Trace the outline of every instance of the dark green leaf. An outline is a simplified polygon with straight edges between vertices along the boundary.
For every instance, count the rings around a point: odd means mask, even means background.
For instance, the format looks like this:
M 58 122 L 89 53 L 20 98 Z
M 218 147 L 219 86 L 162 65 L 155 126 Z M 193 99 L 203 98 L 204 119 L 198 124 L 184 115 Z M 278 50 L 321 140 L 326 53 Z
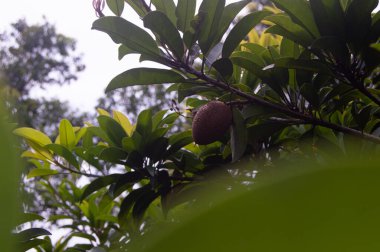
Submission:
M 178 0 L 177 9 L 176 7 L 177 25 L 178 29 L 184 33 L 187 31 L 190 31 L 191 26 L 190 24 L 194 16 L 195 12 L 196 4 L 196 0 Z
M 275 122 L 266 122 L 258 124 L 248 127 L 247 132 L 248 130 L 248 138 L 251 143 L 254 143 L 258 141 L 263 141 L 274 135 L 274 134 L 287 127 L 289 126 L 286 124 Z
M 129 54 L 134 54 L 139 53 L 131 49 L 124 45 L 120 45 L 118 51 L 118 59 L 120 60 L 125 56 Z
M 313 13 L 312 13 L 309 1 L 305 0 L 273 0 L 272 2 L 276 4 L 279 8 L 283 10 L 291 17 L 294 22 L 303 27 L 315 38 L 319 38 L 319 32 L 314 20 Z
M 313 38 L 303 27 L 293 22 L 290 17 L 285 14 L 281 13 L 282 14 L 277 14 L 266 17 L 265 19 L 279 26 L 284 30 L 285 30 L 285 34 L 284 35 L 290 34 L 291 35 L 286 37 L 305 46 L 307 46 L 311 44 L 314 39 Z M 271 32 L 272 34 L 273 29 L 277 29 L 278 30 L 280 28 L 269 28 L 267 32 Z
M 150 109 L 148 109 L 141 112 L 140 113 L 138 117 L 136 127 L 136 131 L 142 135 L 140 136 L 147 137 L 152 131 L 152 110 Z M 145 139 L 143 140 L 148 140 L 146 139 Z
M 48 231 L 44 229 L 40 228 L 31 228 L 22 231 L 16 234 L 15 235 L 17 241 L 20 242 L 26 242 L 32 239 L 41 236 L 50 235 L 52 234 Z
M 114 163 L 122 164 L 126 163 L 122 160 L 125 160 L 127 157 L 127 153 L 122 150 L 122 149 L 114 147 L 111 147 L 103 149 L 99 156 L 99 159 Z
M 92 181 L 85 189 L 82 195 L 81 196 L 80 201 L 82 201 L 86 198 L 91 194 L 98 190 L 107 186 L 113 183 L 115 183 L 120 179 L 123 174 L 113 174 L 101 177 L 100 177 Z
M 118 215 L 119 221 L 119 222 L 126 218 L 128 214 L 137 200 L 141 197 L 147 193 L 148 193 L 151 191 L 150 184 L 144 186 L 134 190 L 129 193 L 123 200 L 120 206 L 120 210 Z
M 254 27 L 261 22 L 262 19 L 271 14 L 271 12 L 267 11 L 256 11 L 258 12 L 251 13 L 244 17 L 236 24 L 228 35 L 224 43 L 222 53 L 222 57 L 227 58 L 228 58 L 235 49 L 239 44 Z
M 141 18 L 147 14 L 147 11 L 144 6 L 141 0 L 125 0 L 125 2 L 127 2 L 129 6 L 131 6 L 133 9 L 140 17 Z
M 344 41 L 345 39 L 345 21 L 344 12 L 340 3 L 339 0 L 309 0 L 310 4 L 316 24 L 317 24 L 321 36 L 335 36 L 339 38 Z
M 141 197 L 139 197 L 133 207 L 132 214 L 132 215 L 136 222 L 136 224 L 139 224 L 145 212 L 149 206 L 159 195 L 159 193 L 151 190 L 149 191 L 148 191 Z
M 212 67 L 215 68 L 222 77 L 227 80 L 228 79 L 232 76 L 233 72 L 233 65 L 230 59 L 226 58 L 222 58 L 217 60 L 212 63 Z
M 25 223 L 34 221 L 38 220 L 41 221 L 45 219 L 41 216 L 37 214 L 33 213 L 22 213 L 24 214 L 20 215 L 18 220 L 17 221 L 17 225 L 20 225 Z
M 170 154 L 174 153 L 183 147 L 193 142 L 192 132 L 189 130 L 174 134 L 169 137 L 169 144 L 170 146 L 168 150 L 167 151 L 167 155 L 172 155 Z
M 50 144 L 45 146 L 48 149 L 52 151 L 56 154 L 62 157 L 72 165 L 78 169 L 80 168 L 79 164 L 75 157 L 71 152 L 70 150 L 65 147 L 61 145 L 55 144 Z
M 174 25 L 166 15 L 160 11 L 152 11 L 147 14 L 143 19 L 145 27 L 149 29 L 153 32 L 158 35 L 161 42 L 165 43 L 178 59 L 181 60 L 184 53 L 184 46 L 180 35 L 178 31 Z
M 147 32 L 135 25 L 120 17 L 109 16 L 100 18 L 94 22 L 92 28 L 106 33 L 112 38 L 115 43 L 119 43 L 123 44 L 132 50 L 133 50 L 142 54 L 146 54 L 155 56 L 159 55 L 159 51 L 158 47 L 156 43 L 153 39 Z
M 220 41 L 225 34 L 234 19 L 238 14 L 250 1 L 246 0 L 242 0 L 244 1 L 240 1 L 233 3 L 230 4 L 225 7 L 221 16 L 220 25 L 219 23 L 218 33 L 216 37 L 216 41 Z
M 221 17 L 220 13 L 222 13 L 225 5 L 225 0 L 217 0 L 219 1 L 211 0 L 203 0 L 199 8 L 199 15 L 201 16 L 201 20 L 202 24 L 200 28 L 199 35 L 199 44 L 202 51 L 204 55 L 207 55 L 212 46 L 220 41 L 215 41 L 217 32 L 216 26 L 218 28 Z
M 134 184 L 138 182 L 144 178 L 142 174 L 138 172 L 130 172 L 123 174 L 118 180 L 112 188 L 112 195 L 115 199 L 117 197 L 127 189 L 131 187 Z
M 332 75 L 332 74 L 328 67 L 323 63 L 319 61 L 315 60 L 294 59 L 292 58 L 281 58 L 275 61 L 275 67 L 291 69 L 303 70 L 312 72 L 325 74 L 328 75 Z
M 281 56 L 283 57 L 287 57 L 298 58 L 300 54 L 300 49 L 298 44 L 286 38 L 283 38 L 281 42 L 280 51 Z
M 369 33 L 371 28 L 372 19 L 371 18 L 372 11 L 376 8 L 379 2 L 378 0 L 368 0 L 364 1 L 360 0 L 352 0 L 346 12 L 346 24 L 347 36 L 348 40 L 354 44 L 356 52 L 360 50 L 362 45 L 364 45 L 368 40 Z
M 162 12 L 163 13 L 168 17 L 171 22 L 171 25 L 175 26 L 177 22 L 176 11 L 176 6 L 173 0 L 151 0 L 152 4 L 156 7 L 157 10 Z M 168 27 L 164 26 L 160 28 L 162 29 L 160 30 L 164 30 L 163 27 L 167 28 Z M 149 12 L 148 15 L 150 14 Z M 146 15 L 144 18 L 145 19 Z
M 239 160 L 243 155 L 246 149 L 247 143 L 247 130 L 245 124 L 244 119 L 240 111 L 236 109 L 233 109 L 233 123 L 231 133 L 231 146 L 232 158 L 232 162 L 235 162 Z
M 164 69 L 148 68 L 134 68 L 136 69 L 131 69 L 124 72 L 115 77 L 109 84 L 106 89 L 106 92 L 108 92 L 115 89 L 120 88 L 137 85 L 146 85 L 155 84 L 172 83 L 183 82 L 185 81 L 184 77 L 177 73 L 171 70 Z
M 119 147 L 122 147 L 122 139 L 128 135 L 126 133 L 120 124 L 117 121 L 110 117 L 102 115 L 101 115 L 97 117 L 99 124 L 99 125 L 101 129 L 105 132 L 111 141 Z
M 47 245 L 48 243 L 49 242 L 43 239 L 34 239 L 32 240 L 31 240 L 24 242 L 18 244 L 17 247 L 19 250 L 20 251 L 28 251 L 33 248 L 37 248 L 39 246 L 43 245 Z
M 124 8 L 124 0 L 108 0 L 106 1 L 108 6 L 111 10 L 116 16 L 121 16 L 122 13 Z

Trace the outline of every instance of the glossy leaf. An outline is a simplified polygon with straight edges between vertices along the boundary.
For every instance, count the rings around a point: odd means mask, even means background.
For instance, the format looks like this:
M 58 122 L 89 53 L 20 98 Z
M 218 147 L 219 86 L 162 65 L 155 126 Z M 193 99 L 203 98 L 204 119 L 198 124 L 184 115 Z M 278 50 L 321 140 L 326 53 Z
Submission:
M 279 8 L 283 10 L 291 17 L 293 21 L 307 30 L 314 38 L 318 38 L 320 35 L 317 27 L 314 20 L 313 13 L 312 13 L 309 1 L 305 0 L 273 0 L 272 2 L 276 4 Z
M 121 147 L 122 145 L 122 139 L 127 136 L 127 135 L 122 126 L 114 119 L 106 116 L 102 116 L 102 115 L 97 118 L 99 123 L 100 128 L 106 133 L 109 138 L 116 146 Z
M 59 128 L 60 144 L 70 150 L 74 147 L 76 142 L 76 138 L 74 130 L 71 124 L 67 119 L 62 119 L 64 120 L 61 120 Z
M 113 113 L 113 117 L 115 120 L 117 122 L 122 126 L 124 130 L 128 135 L 129 136 L 131 136 L 133 131 L 133 127 L 129 120 L 127 116 L 126 117 L 123 113 L 114 110 Z
M 132 187 L 133 184 L 138 182 L 144 178 L 142 174 L 139 172 L 127 172 L 120 177 L 113 187 L 110 188 L 110 189 L 114 198 L 117 197 L 127 189 L 131 187 Z
M 86 187 L 81 196 L 80 201 L 82 201 L 90 195 L 95 192 L 102 188 L 106 187 L 113 183 L 116 183 L 118 180 L 123 174 L 112 174 L 106 176 L 100 177 L 94 180 Z
M 221 17 L 220 13 L 222 13 L 225 5 L 225 0 L 217 0 L 219 1 L 211 0 L 203 0 L 199 8 L 199 14 L 201 18 L 201 26 L 199 32 L 199 44 L 203 54 L 207 54 L 213 45 L 220 41 L 215 41 L 217 32 L 215 28 L 219 26 L 219 24 Z
M 259 11 L 257 12 L 251 13 L 241 19 L 233 28 L 227 37 L 223 45 L 222 56 L 227 59 L 239 44 L 245 37 L 256 25 L 260 23 L 262 19 L 271 14 L 271 12 L 267 11 Z
M 152 11 L 147 14 L 143 19 L 145 27 L 149 29 L 156 34 L 158 34 L 160 41 L 166 44 L 176 57 L 181 60 L 184 53 L 184 46 L 180 35 L 178 31 L 174 25 L 170 20 L 163 12 L 159 11 Z
M 41 216 L 37 214 L 33 213 L 24 213 L 19 217 L 17 225 L 23 224 L 28 222 L 37 221 L 35 220 L 41 221 L 45 219 Z
M 106 1 L 108 6 L 111 10 L 116 16 L 121 16 L 122 13 L 124 8 L 124 0 L 108 0 Z
M 106 92 L 108 92 L 118 88 L 120 88 L 137 85 L 144 85 L 157 84 L 172 83 L 183 82 L 185 81 L 184 77 L 177 73 L 171 70 L 164 69 L 148 68 L 135 68 L 126 71 L 120 74 L 113 79 L 106 88 Z
M 246 149 L 247 143 L 247 132 L 245 124 L 244 119 L 240 111 L 236 109 L 233 109 L 233 124 L 231 128 L 231 138 L 230 143 L 231 141 L 232 162 L 235 162 L 239 160 L 243 155 Z
M 175 13 L 177 17 L 177 26 L 179 30 L 183 32 L 190 31 L 191 25 L 191 21 L 193 20 L 195 12 L 196 4 L 196 0 L 178 0 L 178 2 Z
M 140 198 L 147 193 L 148 193 L 152 190 L 150 188 L 151 186 L 149 184 L 134 190 L 129 193 L 123 200 L 120 206 L 120 210 L 118 216 L 119 220 L 122 220 L 126 218 L 133 206 L 139 198 Z
M 150 35 L 145 31 L 137 26 L 126 20 L 120 17 L 109 16 L 100 18 L 94 22 L 92 28 L 106 33 L 112 38 L 115 43 L 122 44 L 133 50 L 142 54 L 155 55 L 159 55 L 159 50 L 156 43 Z
M 38 169 L 33 169 L 28 173 L 27 178 L 28 179 L 36 177 L 40 177 L 52 175 L 58 174 L 58 171 L 56 170 L 46 169 L 42 169 L 36 168 Z
M 32 128 L 23 127 L 21 128 L 16 129 L 12 132 L 16 135 L 22 137 L 31 141 L 41 146 L 43 146 L 47 144 L 51 144 L 52 142 L 48 136 L 41 132 Z

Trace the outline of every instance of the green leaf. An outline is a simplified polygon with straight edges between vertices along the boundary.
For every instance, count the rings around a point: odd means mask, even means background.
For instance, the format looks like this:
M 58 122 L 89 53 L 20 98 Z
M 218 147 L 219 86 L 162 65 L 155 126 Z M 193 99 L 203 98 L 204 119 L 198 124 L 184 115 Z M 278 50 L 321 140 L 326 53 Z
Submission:
M 114 147 L 111 147 L 103 149 L 99 155 L 99 159 L 114 163 L 123 164 L 125 164 L 125 161 L 122 160 L 125 160 L 127 157 L 127 153 L 125 152 L 121 149 Z
M 60 144 L 70 150 L 74 147 L 76 142 L 76 138 L 74 130 L 71 124 L 67 119 L 62 119 L 64 120 L 61 120 L 59 128 Z
M 202 51 L 205 56 L 209 51 L 214 44 L 220 41 L 215 41 L 217 31 L 216 27 L 219 27 L 219 24 L 221 17 L 220 13 L 222 13 L 225 5 L 225 0 L 217 0 L 219 1 L 211 0 L 203 0 L 199 8 L 199 14 L 201 18 L 201 25 L 199 33 L 199 44 Z
M 116 43 L 120 43 L 137 52 L 142 54 L 146 54 L 155 56 L 159 55 L 159 50 L 157 45 L 153 38 L 145 31 L 139 27 L 128 21 L 120 17 L 107 16 L 97 19 L 93 24 L 92 28 L 107 33 L 112 39 Z
M 221 76 L 225 79 L 227 79 L 232 76 L 233 72 L 233 65 L 230 59 L 226 58 L 220 58 L 212 63 L 212 67 L 216 69 Z
M 283 38 L 281 42 L 280 51 L 281 56 L 283 57 L 287 57 L 298 58 L 300 54 L 300 50 L 299 45 L 290 40 L 286 38 Z
M 157 10 L 162 12 L 163 13 L 168 17 L 171 22 L 172 25 L 176 25 L 177 21 L 176 13 L 176 6 L 173 0 L 151 0 L 152 4 L 155 6 Z M 160 28 L 162 29 L 160 30 L 164 30 L 163 27 L 167 28 L 168 27 L 164 26 Z M 149 12 L 148 15 L 150 14 Z M 145 19 L 146 15 L 144 18 Z
M 317 60 L 294 59 L 292 59 L 294 58 L 280 58 L 275 61 L 275 67 L 302 70 L 309 71 L 317 73 L 320 73 L 328 75 L 332 75 L 332 74 L 328 67 L 323 63 Z
M 149 206 L 159 195 L 159 193 L 151 190 L 145 192 L 142 197 L 139 197 L 136 201 L 133 207 L 132 214 L 132 215 L 135 220 L 136 224 L 140 224 L 141 220 L 143 217 L 145 212 Z
M 56 170 L 46 169 L 36 168 L 38 169 L 33 169 L 28 173 L 27 178 L 28 179 L 36 177 L 39 177 L 53 175 L 58 174 L 58 171 Z
M 246 0 L 242 0 L 244 1 L 240 1 L 233 3 L 230 4 L 225 7 L 221 16 L 220 25 L 219 23 L 218 33 L 216 37 L 216 41 L 220 41 L 225 34 L 234 19 L 238 14 L 250 1 Z
M 319 33 L 317 26 L 315 23 L 312 11 L 310 5 L 309 1 L 305 0 L 273 0 L 272 2 L 276 4 L 279 8 L 283 10 L 291 17 L 294 22 L 303 27 L 315 38 L 317 38 L 320 36 Z
M 137 85 L 146 85 L 155 84 L 172 83 L 183 82 L 185 81 L 184 77 L 177 73 L 171 70 L 164 69 L 148 68 L 135 68 L 126 71 L 120 74 L 113 79 L 106 88 L 106 92 L 108 92 L 115 89 L 120 88 Z
M 151 109 L 147 109 L 147 110 L 142 111 L 138 116 L 136 127 L 136 131 L 140 133 L 143 137 L 147 137 L 152 131 L 152 111 Z
M 124 0 L 108 0 L 106 1 L 108 6 L 111 10 L 116 16 L 121 16 L 122 13 L 124 8 Z
M 33 248 L 37 248 L 39 246 L 51 244 L 46 240 L 42 239 L 34 239 L 32 240 L 31 240 L 24 242 L 18 244 L 17 247 L 19 250 L 20 251 L 28 251 Z
M 82 201 L 90 195 L 96 191 L 113 183 L 117 182 L 119 179 L 124 174 L 112 174 L 106 176 L 100 177 L 91 182 L 85 189 L 83 192 L 83 194 L 81 196 L 80 201 Z
M 277 14 L 266 17 L 265 20 L 272 22 L 282 28 L 282 30 L 285 30 L 284 34 L 278 34 L 285 36 L 290 39 L 306 47 L 312 43 L 313 41 L 313 37 L 301 26 L 297 24 L 292 22 L 291 18 L 285 14 L 280 13 L 282 14 Z M 273 33 L 273 30 L 277 31 L 280 28 L 276 28 L 270 27 L 265 33 L 269 32 Z
M 140 18 L 146 15 L 147 13 L 147 11 L 144 6 L 141 0 L 125 0 L 125 2 L 127 2 L 129 6 L 131 6 L 136 13 L 140 16 Z
M 232 162 L 235 162 L 239 160 L 243 155 L 246 149 L 247 143 L 247 130 L 245 124 L 244 119 L 240 111 L 236 109 L 233 109 L 233 123 L 231 133 L 231 138 L 230 143 L 231 141 Z
M 149 184 L 134 190 L 129 193 L 123 200 L 120 206 L 120 210 L 118 215 L 119 221 L 119 222 L 126 218 L 128 214 L 137 200 L 143 196 L 145 194 L 150 192 L 151 190 L 151 185 Z
M 195 14 L 196 4 L 196 0 L 178 0 L 177 8 L 176 9 L 175 13 L 177 17 L 177 25 L 178 29 L 184 33 L 187 31 L 190 31 L 191 27 L 191 22 L 193 19 Z
M 321 36 L 335 36 L 339 38 L 344 41 L 345 39 L 345 21 L 344 12 L 340 3 L 338 0 L 309 0 L 310 4 L 316 24 L 317 24 Z
M 116 146 L 121 147 L 122 145 L 122 139 L 127 136 L 127 134 L 124 130 L 123 128 L 117 121 L 110 117 L 101 115 L 97 118 L 99 123 L 100 128 L 106 133 L 109 138 Z
M 51 233 L 44 229 L 40 228 L 31 228 L 24 230 L 16 234 L 15 235 L 18 242 L 26 242 L 32 239 L 40 236 L 51 235 Z
M 32 128 L 24 127 L 16 129 L 12 132 L 16 135 L 22 137 L 35 143 L 41 146 L 43 146 L 47 144 L 51 144 L 52 142 L 48 136 L 41 132 Z
M 180 35 L 178 31 L 174 25 L 166 15 L 160 11 L 152 11 L 147 14 L 143 19 L 145 27 L 149 29 L 153 32 L 158 35 L 161 42 L 165 43 L 178 59 L 181 60 L 184 53 L 184 46 Z
M 117 197 L 123 192 L 129 188 L 134 184 L 138 182 L 144 178 L 142 174 L 139 172 L 128 172 L 124 174 L 123 174 L 115 184 L 115 186 L 109 189 L 112 190 L 112 197 L 116 198 Z
M 129 54 L 134 54 L 139 53 L 135 51 L 124 45 L 120 45 L 118 49 L 118 59 L 120 60 L 125 56 Z
M 33 213 L 23 213 L 19 218 L 17 221 L 17 225 L 20 225 L 28 222 L 32 222 L 37 220 L 41 221 L 45 219 L 41 216 L 37 214 Z
M 193 139 L 191 130 L 187 130 L 179 133 L 174 134 L 169 137 L 169 144 L 170 146 L 167 151 L 167 155 L 170 155 L 181 149 L 183 147 L 193 142 Z
M 372 20 L 371 18 L 372 12 L 377 6 L 379 2 L 378 0 L 368 0 L 364 1 L 358 0 L 352 0 L 346 12 L 345 21 L 346 19 L 346 25 L 347 35 L 348 41 L 353 43 L 356 51 L 359 51 L 363 45 L 367 42 L 369 34 L 371 28 Z
M 55 144 L 50 144 L 45 146 L 48 149 L 52 151 L 56 154 L 62 157 L 72 165 L 78 169 L 80 168 L 79 164 L 75 157 L 71 152 L 70 150 L 65 147 L 61 145 Z
M 133 131 L 133 127 L 129 120 L 127 116 L 126 117 L 123 113 L 114 110 L 113 113 L 113 118 L 122 126 L 124 130 L 128 135 L 129 136 L 131 136 Z
M 245 37 L 256 25 L 260 23 L 262 19 L 271 14 L 271 12 L 267 11 L 256 11 L 258 12 L 251 13 L 244 17 L 236 24 L 228 35 L 224 43 L 222 53 L 222 57 L 224 58 L 228 58 L 235 49 Z

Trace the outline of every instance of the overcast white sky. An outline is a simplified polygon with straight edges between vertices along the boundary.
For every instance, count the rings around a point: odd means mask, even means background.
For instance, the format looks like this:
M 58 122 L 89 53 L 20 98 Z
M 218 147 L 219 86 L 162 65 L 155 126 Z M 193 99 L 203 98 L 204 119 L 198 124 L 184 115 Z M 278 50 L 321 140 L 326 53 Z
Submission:
M 83 60 L 86 66 L 86 70 L 79 75 L 79 79 L 75 83 L 61 87 L 54 87 L 50 88 L 45 91 L 34 91 L 31 95 L 50 97 L 57 97 L 63 100 L 68 100 L 73 107 L 93 113 L 96 100 L 104 94 L 104 90 L 108 83 L 113 77 L 127 69 L 138 67 L 138 55 L 130 55 L 126 57 L 121 61 L 118 61 L 117 52 L 118 46 L 104 33 L 97 31 L 91 29 L 92 23 L 96 18 L 92 5 L 92 0 L 2 0 L 2 4 L 0 10 L 0 31 L 8 27 L 10 23 L 14 22 L 20 18 L 25 18 L 29 23 L 33 23 L 41 21 L 44 14 L 48 21 L 56 25 L 58 31 L 77 40 L 78 51 L 84 53 Z M 142 23 L 136 14 L 130 9 L 126 8 L 122 16 L 134 23 L 138 24 Z M 145 66 L 154 66 L 148 62 L 144 62 Z M 238 0 L 227 0 L 226 3 L 235 2 Z

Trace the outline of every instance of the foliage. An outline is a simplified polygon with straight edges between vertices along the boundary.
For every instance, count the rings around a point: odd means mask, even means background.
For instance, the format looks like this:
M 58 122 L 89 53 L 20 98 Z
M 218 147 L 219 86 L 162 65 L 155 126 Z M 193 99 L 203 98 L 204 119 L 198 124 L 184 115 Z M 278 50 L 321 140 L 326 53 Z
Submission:
M 0 34 L 0 69 L 2 80 L 0 86 L 0 94 L 7 108 L 11 108 L 11 112 L 14 119 L 22 126 L 34 127 L 50 134 L 56 130 L 56 126 L 59 122 L 59 116 L 63 116 L 75 121 L 82 121 L 85 115 L 78 115 L 69 109 L 68 105 L 56 99 L 50 100 L 32 98 L 28 95 L 32 89 L 36 87 L 44 88 L 50 85 L 63 85 L 77 79 L 77 73 L 84 70 L 84 66 L 81 62 L 81 56 L 76 53 L 76 42 L 71 38 L 57 32 L 55 26 L 44 20 L 42 24 L 36 24 L 30 25 L 23 19 L 21 19 L 11 25 L 11 29 Z
M 150 108 L 142 111 L 133 125 L 121 112 L 100 110 L 96 125 L 88 124 L 83 127 L 74 127 L 66 118 L 60 122 L 59 134 L 54 141 L 42 132 L 29 128 L 18 128 L 13 133 L 24 138 L 31 149 L 22 154 L 37 167 L 29 172 L 29 177 L 41 177 L 40 183 L 46 190 L 51 206 L 62 210 L 64 218 L 69 220 L 70 234 L 57 244 L 62 251 L 73 236 L 79 232 L 87 241 L 86 245 L 77 245 L 79 252 L 97 246 L 108 250 L 125 248 L 139 236 L 147 232 L 155 222 L 176 221 L 172 213 L 191 206 L 195 201 L 185 196 L 190 192 L 204 187 L 213 170 L 219 170 L 229 177 L 243 176 L 246 181 L 236 180 L 232 183 L 251 183 L 258 167 L 276 166 L 277 160 L 285 162 L 299 156 L 317 162 L 328 162 L 325 155 L 359 155 L 370 151 L 378 153 L 379 133 L 379 53 L 379 14 L 371 14 L 379 1 L 347 1 L 299 0 L 295 1 L 277 0 L 271 1 L 280 9 L 269 8 L 247 14 L 230 30 L 229 25 L 249 1 L 241 1 L 225 6 L 225 1 L 203 0 L 197 14 L 192 0 L 179 1 L 177 6 L 171 1 L 152 1 L 152 6 L 143 1 L 126 1 L 140 16 L 147 31 L 121 17 L 125 1 L 106 1 L 115 16 L 105 16 L 101 11 L 101 1 L 94 0 L 100 18 L 93 23 L 93 29 L 107 33 L 115 43 L 121 44 L 123 54 L 138 53 L 141 61 L 148 60 L 161 64 L 165 68 L 138 68 L 127 70 L 111 80 L 106 90 L 110 91 L 133 86 L 172 84 L 167 90 L 177 92 L 177 104 L 182 103 L 195 112 L 200 106 L 213 100 L 225 102 L 233 111 L 233 123 L 229 133 L 216 142 L 203 146 L 194 144 L 190 130 L 174 133 L 169 131 L 180 114 L 160 111 L 154 114 Z M 57 186 L 49 182 L 50 176 L 63 176 L 67 173 L 74 177 L 86 177 L 90 180 L 84 188 L 63 178 Z M 257 32 L 258 44 L 251 30 L 260 23 L 269 26 L 263 33 Z M 254 165 L 232 168 L 229 163 L 240 164 L 243 157 L 254 161 Z M 360 139 L 353 145 L 349 143 L 350 138 Z M 259 39 L 273 33 L 270 40 Z

